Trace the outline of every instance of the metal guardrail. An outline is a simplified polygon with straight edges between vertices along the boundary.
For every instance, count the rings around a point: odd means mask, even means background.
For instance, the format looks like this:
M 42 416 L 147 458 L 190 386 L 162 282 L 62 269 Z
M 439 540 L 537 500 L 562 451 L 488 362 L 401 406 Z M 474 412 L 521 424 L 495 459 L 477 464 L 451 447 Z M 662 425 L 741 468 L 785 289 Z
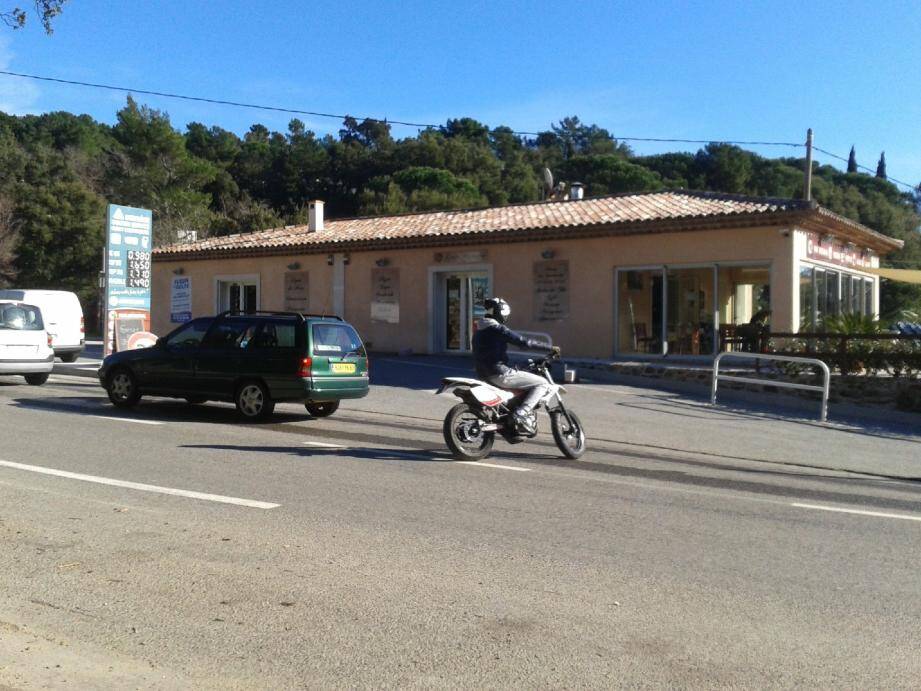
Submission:
M 717 391 L 719 380 L 741 383 L 768 385 L 777 387 L 822 392 L 821 414 L 820 419 L 824 423 L 827 419 L 827 408 L 830 385 L 830 371 L 828 367 L 823 361 L 818 359 L 757 353 L 733 352 L 720 353 L 714 360 L 711 388 L 711 405 L 716 405 Z M 806 365 L 814 365 L 820 367 L 824 374 L 824 382 L 822 386 L 785 382 L 733 375 L 719 374 L 720 362 L 726 357 L 747 360 L 766 360 L 788 362 Z

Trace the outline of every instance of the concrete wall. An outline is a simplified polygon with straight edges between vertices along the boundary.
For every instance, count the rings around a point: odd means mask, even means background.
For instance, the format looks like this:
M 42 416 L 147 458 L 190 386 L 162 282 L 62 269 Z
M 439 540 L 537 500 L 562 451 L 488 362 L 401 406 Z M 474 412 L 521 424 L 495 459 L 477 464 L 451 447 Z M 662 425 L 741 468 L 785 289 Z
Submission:
M 427 353 L 435 323 L 430 313 L 432 272 L 444 268 L 435 255 L 444 256 L 444 262 L 461 267 L 464 259 L 482 253 L 475 263 L 491 265 L 493 278 L 492 293 L 508 300 L 514 309 L 510 324 L 514 329 L 547 332 L 570 356 L 607 357 L 614 352 L 614 292 L 615 268 L 652 265 L 711 264 L 725 262 L 754 262 L 770 265 L 775 329 L 792 325 L 798 294 L 794 292 L 794 253 L 791 239 L 772 227 L 599 238 L 403 250 L 381 250 L 351 253 L 345 268 L 345 316 L 377 350 L 411 349 Z M 152 329 L 160 336 L 176 326 L 169 323 L 170 280 L 179 267 L 192 281 L 194 316 L 213 314 L 216 308 L 215 275 L 259 275 L 261 309 L 283 309 L 285 267 L 296 260 L 309 274 L 309 311 L 322 312 L 331 309 L 333 270 L 324 254 L 243 259 L 154 262 Z M 537 321 L 534 317 L 533 266 L 549 248 L 558 260 L 569 260 L 569 318 L 558 322 Z M 388 324 L 370 321 L 371 273 L 381 259 L 400 272 L 400 324 Z M 459 265 L 451 257 L 461 257 Z

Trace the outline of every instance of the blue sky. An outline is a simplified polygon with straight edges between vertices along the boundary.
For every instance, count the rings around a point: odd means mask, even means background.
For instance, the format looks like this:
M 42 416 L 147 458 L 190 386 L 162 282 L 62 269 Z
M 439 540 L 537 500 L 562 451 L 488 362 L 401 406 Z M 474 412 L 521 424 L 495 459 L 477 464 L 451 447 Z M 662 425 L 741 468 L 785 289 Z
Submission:
M 20 32 L 0 27 L 0 69 L 300 109 L 436 123 L 464 115 L 518 130 L 539 130 L 572 113 L 622 136 L 803 142 L 807 126 L 816 130 L 816 145 L 844 156 L 855 143 L 860 164 L 873 168 L 885 149 L 889 175 L 917 185 L 921 179 L 921 3 L 914 2 L 548 2 L 317 2 L 237 0 L 71 0 L 48 38 L 36 21 Z M 111 123 L 125 95 L 0 76 L 0 109 L 18 114 L 68 109 Z M 144 96 L 139 101 L 167 111 L 177 129 L 197 120 L 243 133 L 255 121 L 283 131 L 292 116 Z M 634 144 L 637 153 L 698 148 L 693 145 Z M 339 121 L 302 117 L 319 134 L 338 130 Z M 797 150 L 749 147 L 769 156 L 794 154 Z M 395 127 L 397 137 L 415 132 Z

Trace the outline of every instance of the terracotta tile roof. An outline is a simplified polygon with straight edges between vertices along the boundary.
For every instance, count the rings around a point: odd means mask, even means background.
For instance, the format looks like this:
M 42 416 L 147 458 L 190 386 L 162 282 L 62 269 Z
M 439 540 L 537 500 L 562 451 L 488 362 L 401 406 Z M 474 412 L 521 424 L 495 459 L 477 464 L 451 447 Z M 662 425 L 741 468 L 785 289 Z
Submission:
M 309 232 L 307 226 L 289 226 L 250 233 L 208 238 L 197 242 L 166 246 L 154 249 L 154 259 L 161 261 L 177 258 L 203 258 L 207 256 L 241 256 L 259 254 L 284 254 L 391 246 L 417 246 L 452 243 L 469 243 L 515 236 L 520 239 L 545 238 L 548 230 L 563 238 L 577 230 L 620 229 L 638 232 L 662 230 L 663 224 L 696 221 L 696 228 L 731 220 L 747 226 L 774 216 L 815 214 L 818 207 L 802 200 L 749 197 L 717 193 L 674 191 L 628 194 L 569 201 L 542 202 L 477 209 L 327 220 L 323 231 Z M 849 226 L 864 230 L 874 236 L 885 237 L 850 221 Z

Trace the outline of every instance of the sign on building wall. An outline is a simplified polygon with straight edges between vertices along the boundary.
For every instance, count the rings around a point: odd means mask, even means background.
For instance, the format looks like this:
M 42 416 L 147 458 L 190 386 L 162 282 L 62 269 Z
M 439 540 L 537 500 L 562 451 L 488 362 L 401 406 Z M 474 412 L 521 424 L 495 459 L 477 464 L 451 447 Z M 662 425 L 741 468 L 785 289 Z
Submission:
M 192 297 L 191 278 L 186 276 L 177 276 L 172 278 L 170 296 L 170 321 L 173 323 L 183 323 L 192 320 Z
M 533 270 L 534 282 L 534 318 L 538 321 L 554 321 L 569 318 L 569 268 L 567 260 L 535 261 Z
M 308 311 L 309 299 L 309 271 L 287 271 L 284 276 L 284 310 L 289 311 L 303 313 Z
M 107 356 L 116 348 L 116 322 L 122 312 L 134 315 L 143 314 L 149 324 L 151 286 L 152 211 L 149 210 L 110 204 L 107 209 L 106 276 L 106 318 L 104 351 Z M 137 325 L 138 320 L 134 319 L 129 323 Z
M 860 268 L 870 268 L 872 264 L 872 255 L 869 251 L 865 253 L 852 244 L 850 245 L 843 243 L 836 239 L 830 238 L 824 241 L 820 235 L 813 233 L 807 233 L 807 242 L 806 253 L 808 258 L 820 260 L 839 265 Z
M 371 276 L 372 284 L 371 307 L 371 321 L 376 322 L 395 324 L 399 323 L 400 311 L 399 299 L 400 295 L 399 269 L 389 268 L 372 269 Z

